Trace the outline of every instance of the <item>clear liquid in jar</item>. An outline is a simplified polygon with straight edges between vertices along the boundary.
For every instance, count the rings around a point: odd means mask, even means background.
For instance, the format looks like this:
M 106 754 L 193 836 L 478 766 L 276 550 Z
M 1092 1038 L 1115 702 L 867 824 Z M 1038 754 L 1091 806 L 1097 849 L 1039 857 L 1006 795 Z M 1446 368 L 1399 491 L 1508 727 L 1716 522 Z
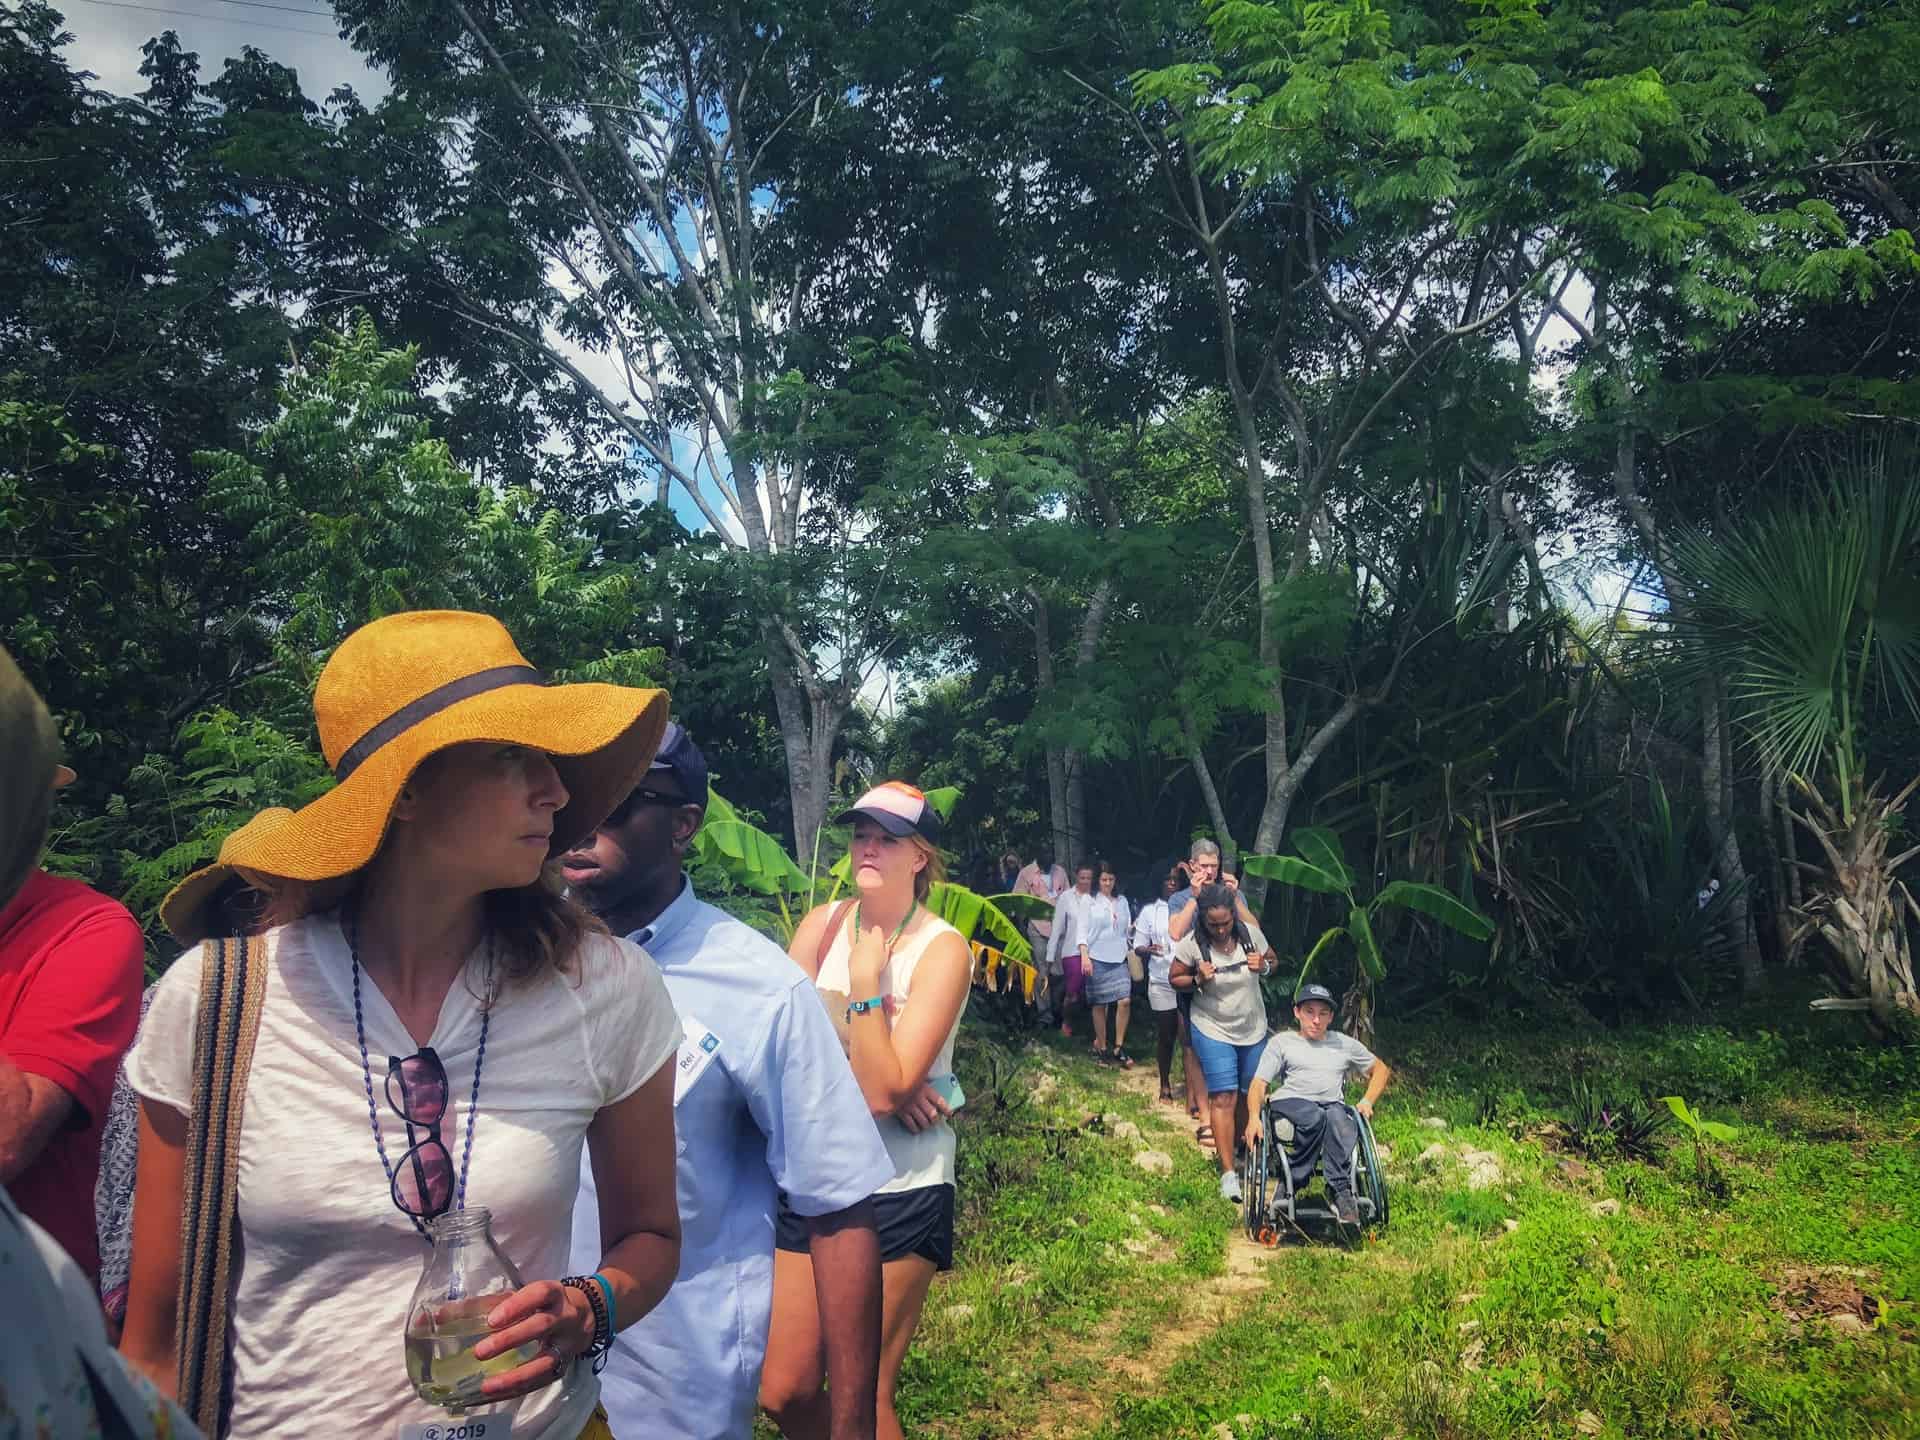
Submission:
M 472 1354 L 473 1348 L 492 1333 L 484 1316 L 503 1296 L 496 1295 L 441 1308 L 431 1319 L 421 1315 L 405 1335 L 405 1357 L 409 1377 L 417 1394 L 426 1402 L 452 1411 L 491 1403 L 480 1392 L 485 1381 L 531 1361 L 539 1349 L 533 1341 L 481 1361 Z

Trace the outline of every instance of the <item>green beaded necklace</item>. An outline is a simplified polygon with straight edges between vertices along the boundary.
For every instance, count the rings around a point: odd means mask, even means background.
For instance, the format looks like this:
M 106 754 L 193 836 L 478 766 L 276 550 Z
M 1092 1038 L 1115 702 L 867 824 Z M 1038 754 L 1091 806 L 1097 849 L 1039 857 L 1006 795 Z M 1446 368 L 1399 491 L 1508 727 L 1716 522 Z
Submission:
M 920 904 L 917 896 L 905 916 L 885 943 L 885 953 L 890 962 L 895 946 L 906 928 L 917 912 Z M 857 901 L 854 913 L 854 929 L 856 941 L 864 931 L 862 907 Z

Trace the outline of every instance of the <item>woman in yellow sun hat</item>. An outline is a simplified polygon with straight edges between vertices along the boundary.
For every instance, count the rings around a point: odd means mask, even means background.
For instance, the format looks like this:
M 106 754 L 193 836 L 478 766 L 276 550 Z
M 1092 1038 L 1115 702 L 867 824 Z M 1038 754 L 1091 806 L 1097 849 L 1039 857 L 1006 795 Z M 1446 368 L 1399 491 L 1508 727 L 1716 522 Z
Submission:
M 402 1351 L 410 1301 L 438 1227 L 490 1210 L 493 1240 L 527 1283 L 487 1312 L 465 1364 L 490 1372 L 468 1414 L 510 1422 L 514 1440 L 571 1440 L 605 1434 L 592 1362 L 667 1291 L 679 1263 L 671 1092 L 679 1025 L 653 962 L 564 897 L 553 861 L 591 832 L 648 768 L 667 718 L 663 692 L 605 685 L 547 685 L 495 619 L 458 612 L 407 612 L 372 622 L 344 640 L 320 675 L 313 698 L 319 738 L 338 785 L 299 811 L 267 810 L 228 839 L 220 864 L 189 878 L 161 908 L 166 924 L 184 942 L 208 935 L 222 886 L 236 875 L 265 895 L 264 994 L 245 1002 L 254 1042 L 241 1107 L 193 1116 L 197 1064 L 232 1015 L 201 1016 L 203 966 L 216 976 L 230 949 L 188 950 L 161 981 L 127 1068 L 142 1111 L 124 1352 L 170 1393 L 199 1353 L 175 1334 L 202 1249 L 188 1243 L 208 1181 L 199 1156 L 212 1127 L 235 1127 L 233 1262 L 221 1319 L 229 1339 L 225 1432 L 411 1436 L 450 1417 L 417 1397 Z M 600 1188 L 604 1258 L 594 1276 L 564 1276 L 583 1144 L 590 1147 Z

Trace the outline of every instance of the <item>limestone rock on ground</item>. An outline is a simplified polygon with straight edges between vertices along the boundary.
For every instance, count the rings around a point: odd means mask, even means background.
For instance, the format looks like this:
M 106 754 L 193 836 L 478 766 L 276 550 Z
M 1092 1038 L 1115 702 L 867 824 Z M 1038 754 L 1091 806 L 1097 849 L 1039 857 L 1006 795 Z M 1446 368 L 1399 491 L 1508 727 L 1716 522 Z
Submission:
M 1615 1216 L 1621 1213 L 1622 1206 L 1620 1200 L 1609 1198 L 1594 1203 L 1589 1208 L 1591 1214 L 1597 1217 Z
M 1169 1175 L 1173 1172 L 1173 1159 L 1166 1152 L 1157 1150 L 1143 1150 L 1133 1155 L 1133 1163 L 1142 1170 L 1152 1174 Z
M 1492 1188 L 1500 1182 L 1502 1175 L 1501 1165 L 1498 1156 L 1491 1152 L 1473 1149 L 1461 1151 L 1460 1160 L 1466 1169 L 1468 1189 L 1483 1190 Z

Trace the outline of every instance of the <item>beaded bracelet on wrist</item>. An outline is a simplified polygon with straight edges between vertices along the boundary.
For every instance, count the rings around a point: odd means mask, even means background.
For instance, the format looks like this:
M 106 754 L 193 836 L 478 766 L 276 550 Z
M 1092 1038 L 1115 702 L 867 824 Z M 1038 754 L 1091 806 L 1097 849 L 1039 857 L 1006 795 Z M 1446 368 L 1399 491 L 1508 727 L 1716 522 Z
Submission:
M 590 1277 L 571 1276 L 562 1278 L 561 1285 L 579 1291 L 588 1301 L 595 1323 L 593 1339 L 584 1356 L 591 1360 L 594 1373 L 598 1374 L 603 1370 L 614 1340 L 610 1311 L 598 1281 Z

